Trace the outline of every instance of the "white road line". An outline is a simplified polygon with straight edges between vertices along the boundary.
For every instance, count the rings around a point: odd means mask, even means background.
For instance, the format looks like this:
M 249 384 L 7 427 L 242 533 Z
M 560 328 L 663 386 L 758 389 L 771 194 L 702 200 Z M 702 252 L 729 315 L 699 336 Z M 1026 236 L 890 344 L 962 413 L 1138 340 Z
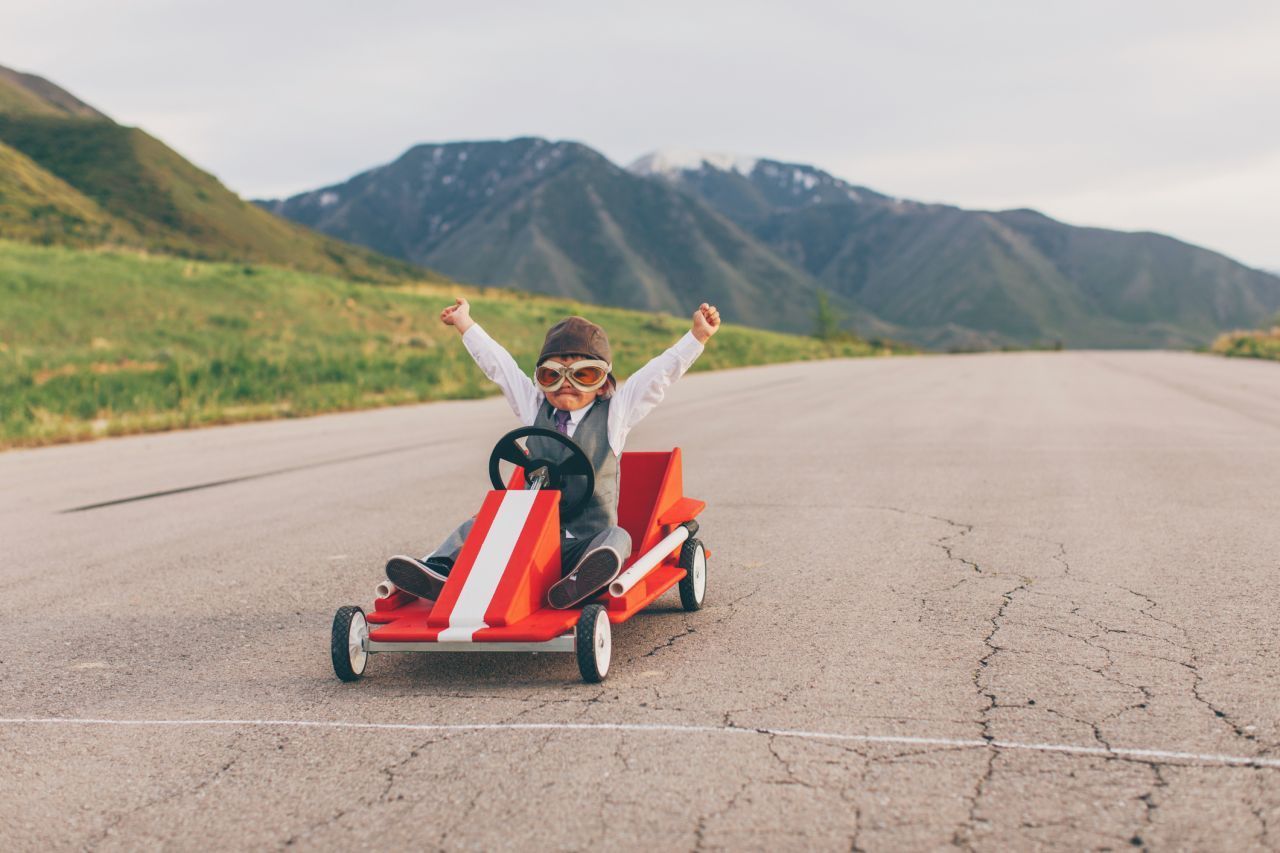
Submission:
M 1 725 L 130 726 L 205 727 L 279 727 L 381 731 L 591 731 L 647 733 L 761 735 L 802 739 L 886 745 L 923 746 L 1029 751 L 1160 762 L 1179 762 L 1256 768 L 1280 769 L 1280 759 L 1275 758 L 1117 747 L 1109 748 L 1058 744 L 900 736 L 862 735 L 768 728 L 611 723 L 486 723 L 464 724 L 380 723 L 339 721 L 206 719 L 174 720 L 67 718 L 0 718 Z

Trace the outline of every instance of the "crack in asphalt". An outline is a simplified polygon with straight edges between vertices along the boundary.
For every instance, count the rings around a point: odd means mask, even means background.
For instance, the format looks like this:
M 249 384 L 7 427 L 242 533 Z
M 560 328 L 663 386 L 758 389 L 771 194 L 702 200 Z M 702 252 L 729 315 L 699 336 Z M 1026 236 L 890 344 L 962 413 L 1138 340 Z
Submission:
M 713 820 L 731 812 L 736 806 L 740 798 L 752 784 L 751 780 L 742 780 L 733 794 L 729 797 L 721 808 L 700 815 L 694 829 L 694 850 L 702 850 L 706 849 L 707 824 Z
M 705 606 L 701 612 L 722 610 L 724 612 L 707 622 L 704 617 L 698 620 L 703 624 L 696 626 L 689 623 L 690 616 L 686 616 L 683 630 L 671 636 L 644 652 L 632 655 L 623 663 L 631 663 L 642 658 L 651 657 L 675 645 L 678 641 L 698 632 L 721 624 L 737 615 L 740 604 L 757 594 L 765 586 L 763 581 L 742 594 L 722 604 L 712 604 Z
M 1114 749 L 1104 729 L 1108 723 L 1132 711 L 1148 709 L 1156 695 L 1150 685 L 1129 682 L 1117 672 L 1118 656 L 1150 656 L 1182 666 L 1191 674 L 1191 695 L 1237 736 L 1256 743 L 1258 739 L 1204 694 L 1198 661 L 1185 628 L 1152 612 L 1160 606 L 1154 598 L 1138 591 L 1110 584 L 1141 602 L 1139 608 L 1124 608 L 1155 624 L 1176 632 L 1183 642 L 1093 615 L 1071 597 L 1034 589 L 1034 579 L 1024 576 L 1000 591 L 1000 600 L 982 638 L 984 650 L 971 673 L 973 687 L 982 704 L 976 717 L 982 740 L 992 745 L 966 799 L 966 819 L 952 832 L 951 843 L 963 849 L 976 849 L 980 828 L 992 825 L 983 812 L 985 800 L 1005 760 L 993 727 L 996 710 L 1049 714 L 1088 728 L 1099 747 L 1109 753 Z M 1132 700 L 1094 720 L 1045 704 L 1002 704 L 991 681 L 991 674 L 1009 655 L 1028 654 L 1052 662 L 1043 652 L 1014 649 L 1001 639 L 1001 631 L 1012 622 L 1033 630 L 1053 632 L 1095 651 L 1097 661 L 1059 660 L 1057 665 L 1080 668 L 1134 694 Z M 768 752 L 783 774 L 780 780 L 744 780 L 718 807 L 699 816 L 693 829 L 696 850 L 707 847 L 711 823 L 733 811 L 754 784 L 794 785 L 813 790 L 816 785 L 802 776 L 797 763 L 778 747 L 778 733 L 737 723 L 739 715 L 764 713 L 790 701 L 793 691 L 775 691 L 769 701 L 723 712 L 724 727 L 764 733 Z M 919 599 L 921 604 L 954 590 L 975 576 L 989 581 L 1003 576 L 961 552 L 976 526 L 947 517 L 884 506 L 868 507 L 945 523 L 950 530 L 930 543 L 942 552 L 946 561 L 964 568 L 966 576 Z M 1096 759 L 1144 766 L 1152 775 L 1149 787 L 1133 799 L 1140 808 L 1133 832 L 1116 836 L 1122 845 L 1144 846 L 1158 818 L 1163 791 L 1168 788 L 1164 761 L 1124 754 L 1103 754 Z M 864 763 L 856 785 L 845 789 L 853 792 L 855 829 L 849 838 L 849 850 L 861 850 L 865 819 L 856 794 L 864 793 L 870 769 L 933 753 L 961 751 L 961 746 L 898 751 L 892 755 L 873 758 L 845 745 L 845 753 L 859 756 Z M 629 660 L 655 657 L 701 629 L 720 624 L 738 614 L 740 604 L 763 589 L 763 583 L 720 606 L 721 612 L 714 620 L 695 625 L 686 620 L 683 629 Z M 519 700 L 532 703 L 509 718 L 514 721 L 551 706 L 576 703 L 584 717 L 594 705 L 606 701 L 607 691 L 601 690 L 589 697 Z M 1106 641 L 1111 636 L 1136 636 L 1167 646 L 1175 658 L 1114 649 Z M 1059 581 L 1087 586 L 1103 586 L 1074 576 L 1065 543 L 1053 542 L 1056 552 L 1048 556 L 1057 569 L 1053 574 Z M 1051 625 L 1045 618 L 1025 620 L 1025 613 L 1043 609 L 1042 597 L 1067 604 L 1050 606 L 1045 615 L 1063 614 L 1088 626 L 1083 631 Z M 619 738 L 613 756 L 625 770 L 630 767 L 624 736 Z M 1269 830 L 1263 809 L 1250 806 L 1259 827 L 1258 839 L 1265 839 Z M 601 807 L 607 814 L 611 793 L 602 787 Z M 550 732 L 534 750 L 541 753 L 553 739 Z M 654 686 L 655 708 L 662 699 L 661 689 Z M 454 694 L 459 698 L 474 698 L 477 694 Z M 439 842 L 444 844 L 450 830 L 446 829 Z
M 677 634 L 673 635 L 666 640 L 640 655 L 645 658 L 654 656 L 661 651 L 674 645 L 677 641 L 694 633 L 698 630 L 691 625 L 686 624 L 685 630 Z M 632 660 L 636 659 L 633 656 Z
M 1199 656 L 1191 645 L 1191 634 L 1183 627 L 1152 612 L 1160 605 L 1151 595 L 1116 585 L 1112 585 L 1142 602 L 1139 608 L 1125 608 L 1131 613 L 1178 633 L 1181 643 L 1127 626 L 1117 626 L 1084 613 L 1084 606 L 1069 598 L 1032 589 L 1032 579 L 1023 577 L 1018 585 L 1002 590 L 1000 602 L 983 639 L 985 650 L 972 674 L 973 686 L 985 704 L 978 712 L 982 740 L 994 742 L 991 714 L 998 709 L 1051 714 L 1087 727 L 1100 747 L 1111 754 L 1113 748 L 1103 728 L 1110 722 L 1132 711 L 1148 709 L 1157 696 L 1151 685 L 1130 682 L 1117 673 L 1118 656 L 1156 657 L 1182 667 L 1190 673 L 1190 694 L 1237 737 L 1258 745 L 1259 738 L 1204 694 Z M 1047 705 L 1036 706 L 1033 698 L 1026 706 L 1000 703 L 988 677 L 1000 659 L 1017 652 L 1054 663 L 1054 658 L 1038 651 L 1017 651 L 998 641 L 1000 630 L 1012 621 L 1033 631 L 1053 631 L 1100 653 L 1101 663 L 1058 660 L 1057 665 L 1078 667 L 1135 694 L 1132 701 L 1096 719 L 1087 719 Z M 1151 786 L 1135 799 L 1141 805 L 1140 826 L 1123 841 L 1131 846 L 1146 846 L 1145 836 L 1156 823 L 1162 791 L 1168 787 L 1163 762 L 1132 756 L 1109 754 L 1102 760 L 1143 765 L 1151 772 Z M 992 750 L 968 797 L 968 816 L 953 832 L 952 845 L 974 850 L 976 828 L 984 823 L 981 804 L 998 770 L 999 750 Z M 1024 620 L 1012 612 L 1015 606 L 1035 608 L 1034 596 L 1058 598 L 1068 602 L 1067 615 L 1087 623 L 1093 630 L 1082 633 L 1050 625 L 1045 619 Z M 937 516 L 927 516 L 961 530 L 935 540 L 949 561 L 959 563 L 971 571 L 982 573 L 976 561 L 955 553 L 960 537 L 970 535 L 975 526 Z M 1180 655 L 1172 659 L 1112 648 L 1105 640 L 1112 635 L 1133 635 L 1163 643 Z M 1103 586 L 1074 576 L 1064 542 L 1054 542 L 1057 552 L 1050 557 L 1058 565 L 1057 581 L 1088 586 Z M 1250 803 L 1250 810 L 1259 825 L 1259 839 L 1265 838 L 1269 830 L 1263 809 Z M 930 598 L 956 589 L 963 580 L 920 599 L 923 608 Z
M 969 850 L 979 847 L 981 829 L 993 825 L 986 812 L 985 799 L 1008 763 L 994 727 L 996 711 L 1048 714 L 1087 728 L 1103 751 L 1113 753 L 1106 727 L 1127 713 L 1148 710 L 1158 695 L 1151 685 L 1124 678 L 1122 660 L 1136 657 L 1164 661 L 1186 670 L 1191 697 L 1237 738 L 1270 751 L 1243 723 L 1208 695 L 1200 668 L 1202 660 L 1186 628 L 1156 613 L 1160 604 L 1150 595 L 1112 583 L 1102 584 L 1073 575 L 1065 543 L 1053 542 L 1057 552 L 1046 556 L 1056 569 L 1048 580 L 1069 585 L 1061 594 L 1039 588 L 1041 577 L 1018 576 L 1016 584 L 1004 583 L 995 612 L 986 620 L 980 655 L 969 678 L 980 703 L 974 721 L 989 749 L 966 800 L 966 818 L 952 831 L 951 844 Z M 1133 694 L 1131 699 L 1093 719 L 1045 702 L 1001 703 L 992 677 L 998 666 L 1016 665 L 1022 654 L 1063 667 L 1079 668 Z M 699 815 L 693 831 L 696 849 L 706 848 L 712 823 L 734 811 L 753 785 L 795 785 L 811 790 L 821 786 L 803 776 L 808 756 L 797 756 L 778 745 L 779 731 L 739 724 L 738 715 L 764 713 L 790 701 L 795 690 L 774 691 L 767 701 L 723 712 L 724 728 L 762 733 L 768 753 L 782 773 L 781 779 L 746 779 L 715 808 Z M 947 563 L 962 568 L 965 574 L 952 584 L 920 598 L 922 607 L 968 582 L 991 584 L 1009 576 L 990 565 L 982 565 L 962 550 L 972 544 L 975 525 L 940 516 L 883 506 L 873 508 L 945 523 L 949 529 L 930 543 L 941 551 Z M 1163 769 L 1178 763 L 1130 754 L 1090 754 L 1090 759 L 1141 765 L 1152 774 L 1148 788 L 1132 798 L 1136 808 L 1132 833 L 1115 836 L 1125 845 L 1146 846 L 1160 818 L 1160 808 L 1170 783 Z M 892 755 L 871 757 L 848 744 L 837 747 L 863 761 L 857 780 L 840 788 L 841 798 L 850 803 L 855 826 L 848 839 L 849 850 L 863 850 L 864 818 L 862 801 L 871 769 L 935 753 L 972 750 L 964 746 L 897 751 Z M 524 704 L 506 722 L 526 719 L 547 708 L 577 704 L 579 719 L 588 715 L 594 707 L 609 704 L 610 693 L 602 688 L 590 696 L 545 698 L 533 694 L 521 697 L 472 691 L 452 691 L 442 696 L 462 700 L 500 699 Z M 1018 649 L 1001 634 L 1012 625 L 1035 632 L 1052 632 L 1093 651 L 1082 660 L 1064 660 L 1035 649 Z M 718 625 L 738 615 L 742 603 L 764 589 L 764 582 L 709 611 L 721 610 L 713 620 L 684 621 L 683 629 L 628 660 L 655 657 L 703 628 Z M 367 806 L 404 799 L 395 792 L 406 768 L 432 747 L 451 738 L 435 736 L 414 746 L 408 754 L 378 769 L 384 778 L 379 794 L 359 800 Z M 1070 587 L 1076 586 L 1122 591 L 1142 604 L 1113 607 L 1151 624 L 1146 630 L 1078 601 Z M 119 815 L 88 847 L 95 847 L 130 815 L 170 799 L 201 792 L 232 771 L 239 753 L 192 789 L 170 793 Z M 1110 638 L 1141 638 L 1166 648 L 1170 656 L 1112 646 Z M 351 813 L 348 806 L 283 841 L 289 847 Z M 442 831 L 437 843 L 443 846 L 475 809 L 478 792 Z M 1258 825 L 1257 840 L 1264 846 L 1270 837 L 1266 810 L 1257 804 L 1246 804 Z M 633 769 L 622 731 L 612 754 L 625 773 Z M 613 800 L 610 788 L 602 784 L 600 826 L 604 827 Z M 532 755 L 541 755 L 556 737 L 550 730 L 535 743 Z M 1079 825 L 1069 821 L 1041 823 L 1022 822 L 1023 829 Z M 662 700 L 662 691 L 654 685 L 655 709 Z M 1053 616 L 1066 620 L 1065 627 L 1048 623 Z M 1257 773 L 1261 767 L 1242 767 Z
M 989 743 L 996 739 L 991 730 L 990 713 L 998 707 L 997 696 L 987 682 L 986 674 L 994 659 L 1003 649 L 995 640 L 1015 595 L 1028 589 L 1030 581 L 1024 578 L 1021 583 L 1003 592 L 1000 606 L 990 620 L 991 629 L 982 640 L 988 651 L 978 660 L 972 675 L 973 685 L 980 698 L 986 701 L 986 707 L 979 709 L 980 737 Z M 973 833 L 977 823 L 987 823 L 979 817 L 982 800 L 995 774 L 998 750 L 989 750 L 984 771 L 975 783 L 971 794 L 968 798 L 968 818 L 953 834 L 952 843 L 964 849 L 973 849 Z M 948 558 L 976 567 L 976 563 L 952 557 L 948 553 Z
M 157 806 L 188 796 L 199 795 L 210 786 L 214 784 L 231 771 L 243 755 L 243 749 L 240 744 L 242 733 L 236 731 L 227 746 L 234 753 L 206 778 L 202 779 L 193 787 L 184 787 L 166 792 L 159 796 L 150 799 L 132 808 L 119 812 L 106 825 L 87 840 L 84 845 L 85 850 L 94 850 L 102 844 L 128 819 Z
M 955 551 L 961 544 L 957 540 L 969 535 L 974 529 L 974 525 L 954 520 L 943 516 L 886 505 L 862 504 L 856 508 L 888 511 L 908 516 L 927 519 L 944 523 L 956 530 L 933 541 L 933 545 L 943 551 L 948 561 L 959 562 L 968 567 L 976 574 L 982 574 L 983 570 L 976 562 L 956 555 Z M 963 579 L 954 585 L 959 586 Z

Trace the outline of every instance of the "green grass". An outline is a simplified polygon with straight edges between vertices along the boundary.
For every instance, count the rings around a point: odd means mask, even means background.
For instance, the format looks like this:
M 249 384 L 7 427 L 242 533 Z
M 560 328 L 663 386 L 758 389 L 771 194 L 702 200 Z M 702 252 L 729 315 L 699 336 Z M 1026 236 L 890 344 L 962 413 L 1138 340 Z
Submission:
M 495 289 L 473 289 L 428 282 L 387 287 L 267 266 L 205 262 L 104 250 L 82 250 L 0 241 L 0 447 L 28 446 L 138 432 L 437 400 L 481 397 L 497 391 L 471 362 L 455 331 L 438 323 L 438 312 L 458 293 L 471 299 L 474 317 L 530 371 L 547 327 L 569 313 L 582 313 L 605 326 L 614 346 L 616 370 L 621 379 L 676 340 L 689 326 L 687 319 L 613 309 Z M 720 332 L 693 368 L 703 370 L 784 361 L 886 353 L 859 340 L 829 342 L 729 326 Z
M 1280 324 L 1267 331 L 1236 331 L 1220 335 L 1211 346 L 1211 351 L 1230 357 L 1245 357 L 1266 359 L 1280 361 Z
M 140 239 L 136 233 L 104 212 L 97 204 L 52 174 L 42 169 L 22 153 L 0 142 L 0 235 L 35 243 L 85 246 L 107 242 L 126 242 Z

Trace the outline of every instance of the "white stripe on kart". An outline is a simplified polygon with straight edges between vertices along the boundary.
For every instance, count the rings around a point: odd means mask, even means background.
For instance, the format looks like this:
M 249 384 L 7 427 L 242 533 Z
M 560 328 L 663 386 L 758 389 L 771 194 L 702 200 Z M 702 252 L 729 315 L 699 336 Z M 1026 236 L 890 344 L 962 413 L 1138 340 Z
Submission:
M 114 719 L 92 718 L 0 718 L 0 725 L 43 725 L 135 727 L 139 726 L 203 728 L 220 727 L 244 728 L 271 727 L 360 731 L 456 732 L 543 732 L 554 731 L 694 735 L 721 735 L 782 737 L 813 741 L 849 742 L 894 747 L 940 747 L 1052 753 L 1104 759 L 1131 759 L 1146 763 L 1280 769 L 1280 758 L 1113 746 L 1093 746 L 996 740 L 841 733 L 760 727 L 627 723 L 395 723 L 262 719 Z
M 449 626 L 439 634 L 438 641 L 472 641 L 476 631 L 488 627 L 483 619 L 514 551 L 537 496 L 538 491 L 508 490 L 503 494 L 502 501 L 450 614 Z

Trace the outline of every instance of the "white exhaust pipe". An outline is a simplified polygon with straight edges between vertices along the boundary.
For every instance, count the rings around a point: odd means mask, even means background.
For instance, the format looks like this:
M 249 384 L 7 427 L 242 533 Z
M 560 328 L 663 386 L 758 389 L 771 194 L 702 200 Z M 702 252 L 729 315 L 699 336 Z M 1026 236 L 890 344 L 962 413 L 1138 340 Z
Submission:
M 633 587 L 677 548 L 691 535 L 688 527 L 682 524 L 675 529 L 628 569 L 617 577 L 609 586 L 609 592 L 614 597 L 622 597 Z
M 376 598 L 383 599 L 389 598 L 397 592 L 398 588 L 388 580 L 383 580 L 376 586 Z

